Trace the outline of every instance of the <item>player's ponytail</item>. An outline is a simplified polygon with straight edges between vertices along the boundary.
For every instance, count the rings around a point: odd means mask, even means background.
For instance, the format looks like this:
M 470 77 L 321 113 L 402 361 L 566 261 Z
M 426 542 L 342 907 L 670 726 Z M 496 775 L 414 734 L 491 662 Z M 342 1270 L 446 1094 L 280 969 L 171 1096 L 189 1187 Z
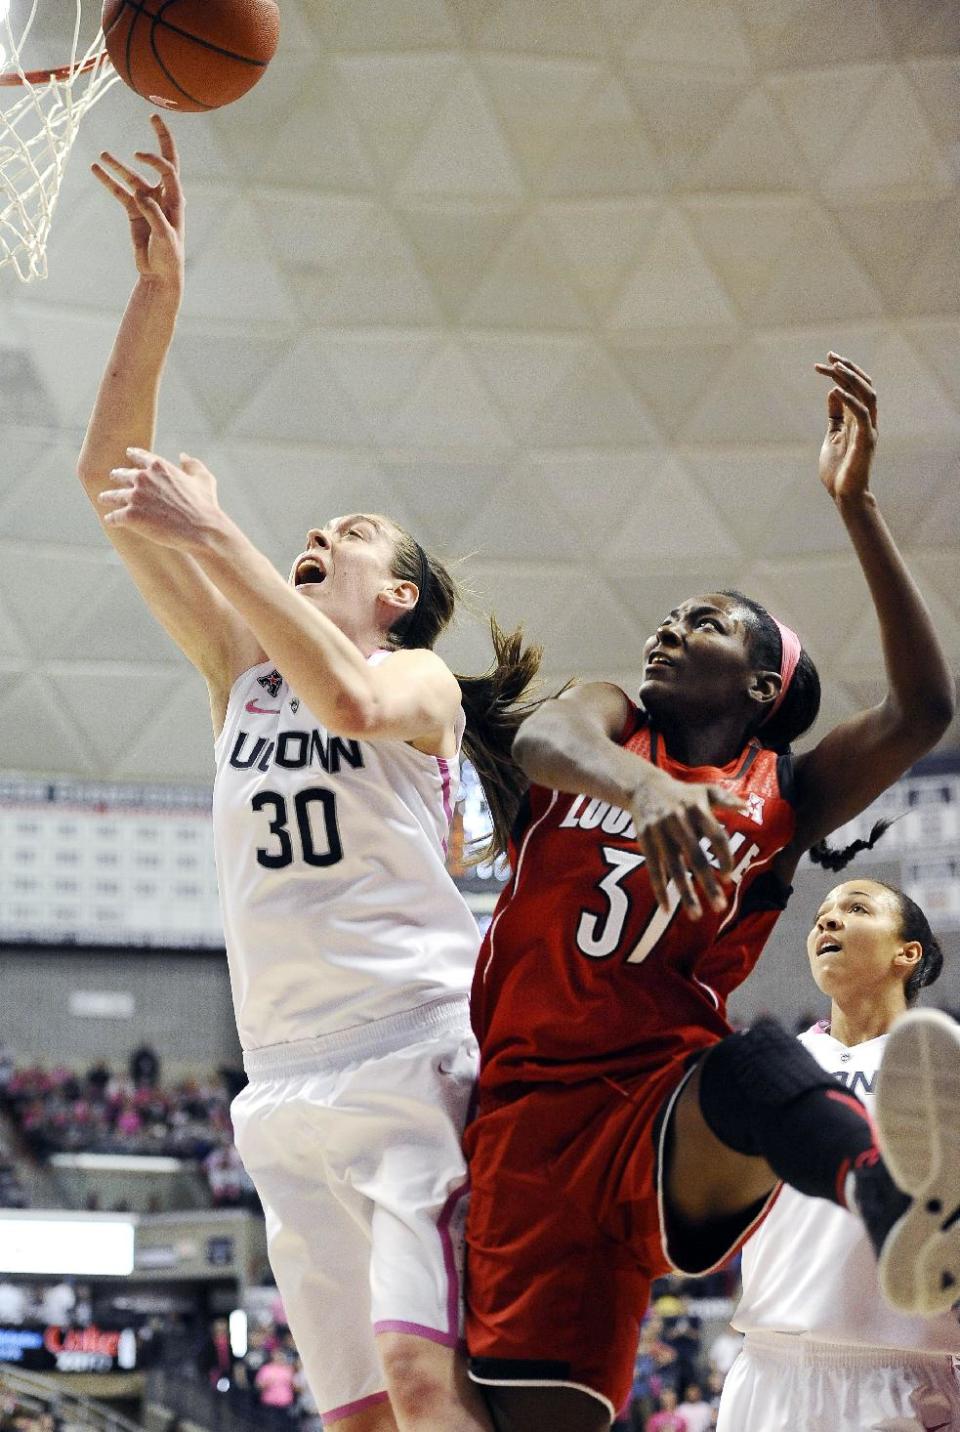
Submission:
M 921 947 L 921 957 L 905 983 L 905 997 L 908 1007 L 915 1004 L 922 989 L 934 983 L 940 976 L 944 962 L 943 951 L 921 907 L 903 891 L 882 881 L 874 881 L 891 892 L 897 900 L 900 917 L 900 938 L 906 943 L 918 943 Z
M 505 853 L 521 799 L 528 786 L 528 779 L 512 759 L 511 750 L 514 738 L 521 723 L 542 701 L 529 695 L 538 674 L 542 655 L 542 647 L 524 645 L 522 626 L 508 634 L 501 629 L 495 618 L 490 617 L 490 628 L 494 651 L 494 661 L 488 671 L 478 676 L 458 676 L 466 718 L 463 748 L 476 769 L 490 809 L 493 826 L 490 841 L 484 849 L 473 853 L 476 859 L 490 859 Z
M 845 847 L 838 849 L 829 846 L 826 840 L 821 840 L 811 847 L 808 853 L 812 862 L 828 870 L 835 872 L 845 868 L 860 851 L 871 850 L 888 829 L 892 822 L 881 818 L 872 826 L 869 836 L 865 839 L 857 839 Z
M 493 828 L 488 846 L 473 854 L 478 861 L 505 854 L 519 804 L 529 782 L 512 760 L 511 749 L 514 736 L 523 719 L 540 703 L 529 694 L 539 671 L 542 648 L 525 645 L 520 626 L 508 635 L 493 618 L 489 619 L 494 652 L 494 663 L 480 676 L 458 676 L 467 723 L 462 748 L 475 767 L 491 813 Z M 405 613 L 389 632 L 391 645 L 396 648 L 432 648 L 454 615 L 461 589 L 444 564 L 399 527 L 392 567 L 394 576 L 416 583 L 420 595 L 412 612 Z

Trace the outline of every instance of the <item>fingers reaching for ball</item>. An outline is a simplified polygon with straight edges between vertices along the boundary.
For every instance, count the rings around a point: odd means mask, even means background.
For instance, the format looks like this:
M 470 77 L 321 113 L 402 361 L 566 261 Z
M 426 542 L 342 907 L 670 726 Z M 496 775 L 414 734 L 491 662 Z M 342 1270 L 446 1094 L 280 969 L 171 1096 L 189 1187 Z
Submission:
M 184 253 L 184 197 L 180 180 L 178 154 L 172 134 L 160 116 L 155 114 L 151 118 L 160 153 L 147 150 L 136 151 L 136 161 L 156 171 L 157 179 L 153 182 L 109 151 L 103 151 L 91 168 L 95 177 L 124 208 L 131 226 L 131 237 L 138 271 L 143 276 L 182 284 Z

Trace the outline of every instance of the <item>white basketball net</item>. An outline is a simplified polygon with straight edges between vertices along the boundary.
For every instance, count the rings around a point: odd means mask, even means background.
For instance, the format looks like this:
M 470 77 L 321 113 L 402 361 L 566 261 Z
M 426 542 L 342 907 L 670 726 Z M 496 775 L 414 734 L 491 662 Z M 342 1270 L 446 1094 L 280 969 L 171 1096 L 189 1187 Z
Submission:
M 46 247 L 53 213 L 67 162 L 82 117 L 118 77 L 103 51 L 102 34 L 98 31 L 93 43 L 81 54 L 81 0 L 76 0 L 71 52 L 50 55 L 62 65 L 58 70 L 30 71 L 24 67 L 24 56 L 41 0 L 13 0 L 13 8 L 19 7 L 22 24 L 11 13 L 11 0 L 0 0 L 0 269 L 11 264 L 23 282 L 47 276 Z M 65 34 L 71 0 L 54 0 Z

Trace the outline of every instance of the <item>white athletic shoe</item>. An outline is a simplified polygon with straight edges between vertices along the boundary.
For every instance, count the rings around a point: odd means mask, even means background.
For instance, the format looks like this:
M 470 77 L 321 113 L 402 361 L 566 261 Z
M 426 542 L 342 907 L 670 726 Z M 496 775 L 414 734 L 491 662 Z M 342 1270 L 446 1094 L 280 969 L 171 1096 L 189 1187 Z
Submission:
M 884 1162 L 897 1185 L 913 1200 L 885 1237 L 879 1256 L 879 1282 L 884 1295 L 895 1310 L 927 1316 L 945 1311 L 960 1299 L 960 1026 L 944 1013 L 918 1009 L 901 1016 L 890 1032 L 878 1076 L 875 1115 Z

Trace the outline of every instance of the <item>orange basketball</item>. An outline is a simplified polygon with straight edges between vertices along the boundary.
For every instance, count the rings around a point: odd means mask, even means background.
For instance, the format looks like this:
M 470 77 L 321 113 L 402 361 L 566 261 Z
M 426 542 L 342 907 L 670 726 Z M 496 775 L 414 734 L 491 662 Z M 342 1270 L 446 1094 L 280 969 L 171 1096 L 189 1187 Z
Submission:
M 108 55 L 124 82 L 154 105 L 172 110 L 201 111 L 218 108 L 237 100 L 258 82 L 275 52 L 279 36 L 279 11 L 276 0 L 103 0 L 102 23 Z

